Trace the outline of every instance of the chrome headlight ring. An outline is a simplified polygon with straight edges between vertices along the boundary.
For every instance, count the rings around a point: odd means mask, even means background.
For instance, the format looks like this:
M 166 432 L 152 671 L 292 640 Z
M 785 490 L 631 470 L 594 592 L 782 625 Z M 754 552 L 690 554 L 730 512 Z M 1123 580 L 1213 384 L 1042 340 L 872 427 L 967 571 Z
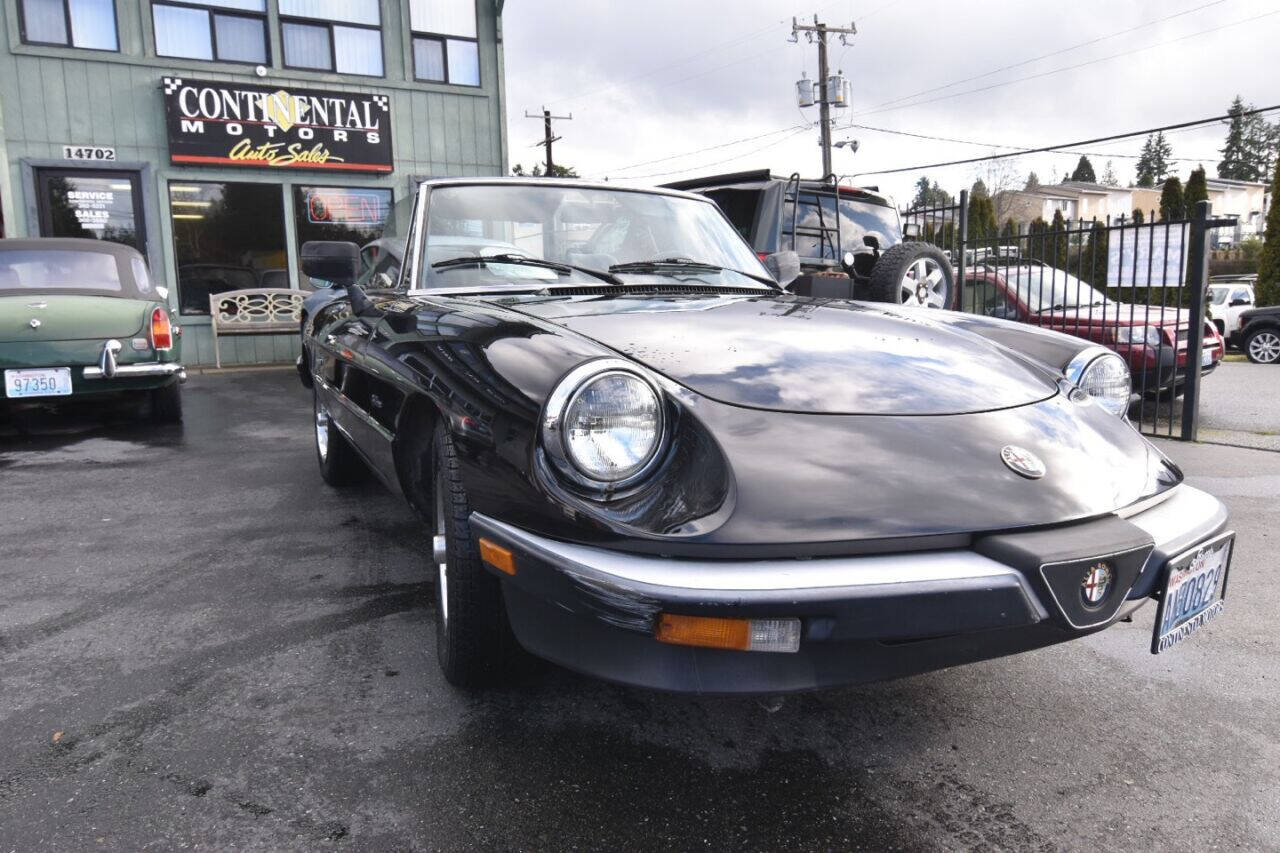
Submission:
M 609 496 L 640 483 L 652 473 L 663 457 L 669 440 L 667 425 L 667 401 L 658 383 L 642 369 L 630 362 L 616 358 L 601 358 L 586 362 L 572 369 L 559 380 L 544 405 L 540 426 L 541 445 L 552 467 L 567 482 L 595 493 Z M 613 374 L 623 374 L 644 384 L 653 393 L 656 404 L 655 441 L 638 469 L 624 477 L 616 480 L 598 479 L 589 475 L 576 463 L 568 446 L 565 419 L 578 397 L 596 381 Z
M 1063 372 L 1065 376 L 1073 385 L 1082 390 L 1088 392 L 1087 385 L 1093 372 L 1108 367 L 1104 362 L 1114 363 L 1123 371 L 1126 386 L 1122 400 L 1120 396 L 1113 397 L 1088 395 L 1108 412 L 1127 419 L 1130 399 L 1132 395 L 1132 380 L 1127 363 L 1115 352 L 1105 347 L 1093 346 L 1081 351 L 1069 362 Z

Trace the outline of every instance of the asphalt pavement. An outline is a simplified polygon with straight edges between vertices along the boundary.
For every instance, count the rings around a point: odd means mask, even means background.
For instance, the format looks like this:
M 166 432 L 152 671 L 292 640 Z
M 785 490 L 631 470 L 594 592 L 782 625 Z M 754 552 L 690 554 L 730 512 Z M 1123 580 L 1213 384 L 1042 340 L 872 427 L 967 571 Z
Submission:
M 1216 371 L 1203 379 L 1201 390 L 1201 440 L 1280 450 L 1280 365 L 1263 365 L 1242 361 L 1222 362 Z
M 186 425 L 158 428 L 129 418 L 36 419 L 0 435 L 0 850 L 463 849 L 1279 850 L 1280 833 L 1280 641 L 1276 636 L 1280 454 L 1219 446 L 1162 444 L 1191 477 L 1229 502 L 1239 536 L 1225 614 L 1173 652 L 1153 658 L 1148 650 L 1154 607 L 1100 634 L 1053 648 L 888 683 L 774 699 L 671 695 L 607 685 L 546 665 L 512 688 L 467 694 L 445 685 L 435 665 L 426 533 L 405 506 L 373 486 L 337 491 L 322 485 L 313 458 L 309 397 L 289 370 L 194 376 L 187 387 Z

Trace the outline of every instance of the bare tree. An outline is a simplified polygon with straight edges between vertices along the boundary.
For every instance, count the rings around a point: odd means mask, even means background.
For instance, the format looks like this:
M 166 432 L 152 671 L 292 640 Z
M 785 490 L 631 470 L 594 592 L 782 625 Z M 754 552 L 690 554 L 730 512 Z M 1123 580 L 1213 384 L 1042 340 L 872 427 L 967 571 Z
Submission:
M 996 222 L 1003 223 L 1011 214 L 1014 207 L 1013 193 L 1022 189 L 1023 181 L 1017 157 L 987 161 L 976 166 L 974 172 L 974 182 L 980 181 L 984 184 L 993 201 Z

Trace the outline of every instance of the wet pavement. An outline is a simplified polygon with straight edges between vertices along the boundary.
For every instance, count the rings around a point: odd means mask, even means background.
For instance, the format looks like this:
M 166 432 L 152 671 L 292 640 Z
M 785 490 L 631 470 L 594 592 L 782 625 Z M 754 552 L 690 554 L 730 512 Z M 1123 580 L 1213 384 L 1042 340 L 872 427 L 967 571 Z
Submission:
M 186 426 L 157 428 L 134 420 L 34 419 L 0 430 L 0 850 L 293 849 L 701 849 L 1280 850 L 1280 642 L 1276 635 L 1280 454 L 1224 447 L 1164 445 L 1197 481 L 1231 504 L 1240 536 L 1225 615 L 1172 653 L 1153 658 L 1147 650 L 1154 607 L 1101 634 L 1058 647 L 880 685 L 772 699 L 674 696 L 603 684 L 546 665 L 510 689 L 466 694 L 444 684 L 436 668 L 425 533 L 404 505 L 372 486 L 340 492 L 322 486 L 309 433 L 309 396 L 288 370 L 195 376 L 188 385 Z

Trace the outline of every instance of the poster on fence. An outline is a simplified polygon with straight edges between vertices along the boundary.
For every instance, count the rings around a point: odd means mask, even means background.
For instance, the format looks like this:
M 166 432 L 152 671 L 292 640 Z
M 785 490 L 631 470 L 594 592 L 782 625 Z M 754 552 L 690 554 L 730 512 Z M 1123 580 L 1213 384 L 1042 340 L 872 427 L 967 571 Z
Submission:
M 1169 224 L 1152 224 L 1109 228 L 1107 284 L 1113 287 L 1178 287 L 1185 280 L 1187 223 Z

